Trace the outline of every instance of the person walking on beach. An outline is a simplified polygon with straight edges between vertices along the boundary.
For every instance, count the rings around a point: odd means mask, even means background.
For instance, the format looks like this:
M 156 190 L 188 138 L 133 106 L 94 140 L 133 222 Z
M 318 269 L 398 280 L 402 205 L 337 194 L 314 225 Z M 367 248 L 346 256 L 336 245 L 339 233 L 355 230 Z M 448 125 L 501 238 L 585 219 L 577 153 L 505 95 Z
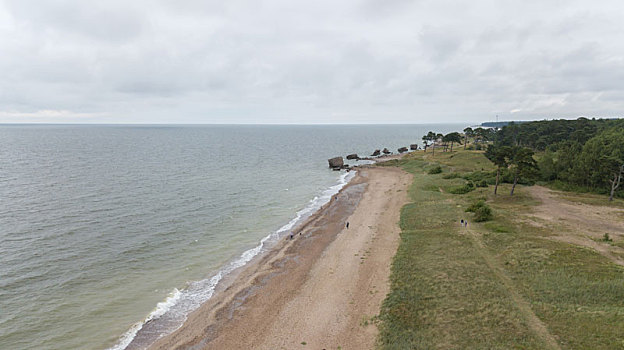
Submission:
M 347 220 L 346 225 L 347 230 L 349 227 L 349 223 Z

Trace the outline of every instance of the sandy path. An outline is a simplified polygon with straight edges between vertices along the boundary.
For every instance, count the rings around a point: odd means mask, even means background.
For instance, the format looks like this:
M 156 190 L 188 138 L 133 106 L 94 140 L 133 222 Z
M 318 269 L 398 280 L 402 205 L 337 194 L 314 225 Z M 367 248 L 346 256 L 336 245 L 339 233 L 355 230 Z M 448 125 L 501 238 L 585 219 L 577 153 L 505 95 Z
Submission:
M 568 201 L 556 195 L 556 192 L 541 186 L 532 186 L 526 188 L 532 196 L 542 202 L 528 218 L 538 218 L 542 222 L 537 222 L 538 226 L 545 223 L 556 228 L 564 228 L 556 230 L 556 236 L 552 239 L 590 248 L 595 250 L 615 263 L 624 266 L 624 249 L 600 240 L 606 232 L 613 238 L 620 240 L 624 235 L 624 222 L 620 217 L 624 210 L 619 208 L 591 205 Z
M 390 169 L 367 171 L 362 175 L 368 177 L 369 188 L 357 209 L 348 219 L 350 227 L 342 231 L 311 270 L 308 279 L 299 293 L 283 307 L 281 317 L 273 325 L 270 332 L 274 336 L 268 337 L 257 349 L 291 349 L 306 341 L 309 349 L 373 349 L 377 331 L 374 325 L 367 325 L 371 317 L 378 314 L 383 299 L 389 290 L 388 280 L 391 260 L 395 253 L 399 242 L 399 230 L 398 225 L 400 209 L 407 201 L 406 188 L 411 181 L 408 175 L 398 170 Z
M 412 180 L 410 175 L 397 168 L 362 168 L 355 179 L 316 216 L 309 221 L 294 240 L 284 242 L 267 255 L 241 272 L 231 284 L 190 316 L 184 326 L 172 334 L 159 340 L 151 349 L 284 349 L 302 348 L 317 349 L 373 349 L 377 332 L 376 327 L 365 321 L 378 313 L 382 301 L 389 289 L 388 280 L 391 262 L 399 242 L 398 222 L 401 208 L 407 201 L 407 189 Z M 344 228 L 345 220 L 350 222 L 349 229 Z

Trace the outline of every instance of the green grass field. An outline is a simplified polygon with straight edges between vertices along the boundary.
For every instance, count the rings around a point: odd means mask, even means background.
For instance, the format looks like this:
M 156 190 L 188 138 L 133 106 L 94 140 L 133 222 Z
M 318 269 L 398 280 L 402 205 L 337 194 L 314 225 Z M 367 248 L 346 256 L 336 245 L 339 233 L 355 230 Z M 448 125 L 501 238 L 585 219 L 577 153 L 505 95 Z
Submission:
M 430 153 L 417 152 L 385 166 L 400 166 L 415 176 L 410 191 L 411 204 L 404 206 L 401 213 L 401 242 L 392 266 L 391 290 L 384 302 L 380 315 L 378 348 L 386 349 L 624 349 L 624 269 L 591 250 L 547 239 L 553 231 L 524 224 L 516 219 L 520 214 L 530 211 L 536 203 L 520 186 L 513 197 L 509 196 L 509 185 L 499 186 L 499 196 L 493 197 L 493 187 L 477 188 L 465 194 L 452 194 L 447 190 L 465 184 L 468 180 L 448 174 L 458 173 L 462 176 L 473 171 L 492 171 L 493 167 L 480 151 L 460 151 L 451 153 L 436 152 L 434 159 Z M 482 198 L 493 210 L 495 219 L 482 223 L 473 222 L 471 213 L 466 213 L 465 208 Z M 443 173 L 429 175 L 429 170 L 439 164 Z M 468 229 L 459 227 L 461 218 L 469 221 Z

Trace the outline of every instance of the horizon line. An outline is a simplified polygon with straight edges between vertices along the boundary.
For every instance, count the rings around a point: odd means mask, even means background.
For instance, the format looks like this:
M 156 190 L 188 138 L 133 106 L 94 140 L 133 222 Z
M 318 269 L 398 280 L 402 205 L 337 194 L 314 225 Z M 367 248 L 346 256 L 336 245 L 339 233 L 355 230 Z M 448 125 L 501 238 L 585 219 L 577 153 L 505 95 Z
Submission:
M 134 125 L 176 125 L 181 126 L 185 125 L 192 126 L 261 126 L 338 126 L 361 125 L 429 125 L 452 124 L 475 124 L 471 122 L 449 122 L 427 123 L 97 123 L 49 122 L 0 122 L 0 125 L 118 125 L 122 126 L 125 125 L 129 126 Z

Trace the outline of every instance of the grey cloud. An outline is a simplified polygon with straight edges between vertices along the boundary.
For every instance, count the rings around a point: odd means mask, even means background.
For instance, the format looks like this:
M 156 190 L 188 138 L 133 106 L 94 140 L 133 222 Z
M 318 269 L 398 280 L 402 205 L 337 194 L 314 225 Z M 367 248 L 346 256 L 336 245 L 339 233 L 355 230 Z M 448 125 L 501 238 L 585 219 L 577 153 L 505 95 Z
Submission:
M 59 31 L 61 36 L 83 36 L 90 39 L 109 41 L 126 41 L 140 34 L 143 25 L 141 16 L 136 10 L 127 6 L 120 7 L 113 2 L 98 1 L 90 2 L 59 0 L 53 1 L 19 0 L 7 0 L 6 7 L 16 20 L 35 28 L 39 27 L 46 31 Z
M 589 5 L 582 1 L 561 2 L 556 0 L 529 3 L 506 0 L 412 2 L 401 0 L 386 2 L 367 0 L 296 2 L 280 0 L 261 2 L 240 0 L 222 1 L 69 1 L 4 0 L 0 7 L 0 112 L 12 111 L 13 115 L 54 117 L 65 110 L 71 119 L 90 115 L 102 122 L 371 122 L 410 122 L 479 120 L 495 113 L 521 118 L 535 118 L 601 114 L 615 115 L 621 112 L 624 71 L 624 44 L 620 43 L 624 28 L 619 18 L 624 6 L 615 1 Z
M 455 31 L 460 30 L 457 28 L 439 27 L 425 26 L 420 33 L 420 38 L 421 44 L 425 52 L 429 54 L 432 60 L 436 62 L 445 61 L 456 54 L 460 49 L 463 42 L 462 38 Z

